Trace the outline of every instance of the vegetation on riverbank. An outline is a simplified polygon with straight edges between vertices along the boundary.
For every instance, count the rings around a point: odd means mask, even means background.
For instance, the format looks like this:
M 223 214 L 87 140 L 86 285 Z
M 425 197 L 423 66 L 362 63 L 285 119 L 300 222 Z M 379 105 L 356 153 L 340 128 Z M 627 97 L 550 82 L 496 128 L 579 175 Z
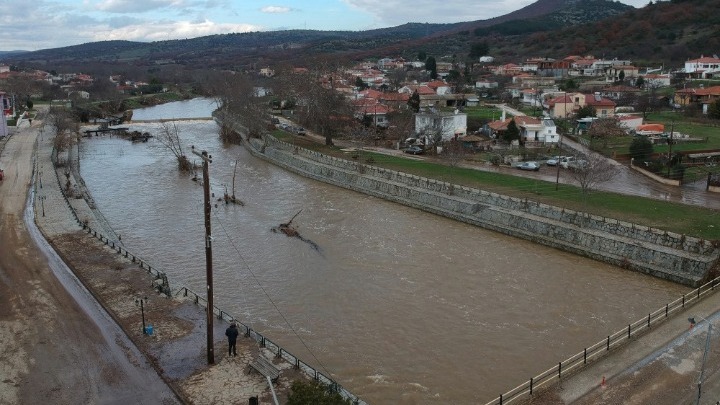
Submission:
M 600 191 L 595 191 L 584 195 L 579 187 L 571 185 L 555 183 L 534 179 L 447 165 L 435 160 L 420 160 L 365 151 L 361 157 L 363 163 L 416 175 L 440 180 L 497 193 L 544 203 L 556 206 L 622 220 L 710 240 L 720 239 L 720 212 L 710 209 L 647 198 Z M 338 147 L 322 145 L 307 138 L 295 137 L 282 131 L 276 131 L 272 134 L 279 139 L 305 148 L 340 158 L 351 159 L 351 155 Z

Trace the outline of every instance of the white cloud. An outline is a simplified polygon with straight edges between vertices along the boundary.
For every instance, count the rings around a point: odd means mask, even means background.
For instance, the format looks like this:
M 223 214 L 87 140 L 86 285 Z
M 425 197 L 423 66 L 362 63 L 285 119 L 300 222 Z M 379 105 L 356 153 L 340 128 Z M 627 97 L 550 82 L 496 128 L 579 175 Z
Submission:
M 292 11 L 292 9 L 288 7 L 276 6 L 267 6 L 261 8 L 260 11 L 264 13 L 276 14 L 285 13 Z
M 111 40 L 152 41 L 193 38 L 203 36 L 220 34 L 250 32 L 253 31 L 262 31 L 264 27 L 248 24 L 220 24 L 207 20 L 199 22 L 184 21 L 146 24 L 139 24 L 106 30 L 100 30 L 93 33 L 94 41 Z
M 137 13 L 146 12 L 158 9 L 182 6 L 181 1 L 171 0 L 105 0 L 95 4 L 94 8 L 97 10 L 112 13 Z
M 402 24 L 407 22 L 450 23 L 479 20 L 491 18 L 506 14 L 531 4 L 536 0 L 486 0 L 482 1 L 448 0 L 442 2 L 435 0 L 341 0 L 350 6 L 373 16 L 380 22 L 391 25 Z

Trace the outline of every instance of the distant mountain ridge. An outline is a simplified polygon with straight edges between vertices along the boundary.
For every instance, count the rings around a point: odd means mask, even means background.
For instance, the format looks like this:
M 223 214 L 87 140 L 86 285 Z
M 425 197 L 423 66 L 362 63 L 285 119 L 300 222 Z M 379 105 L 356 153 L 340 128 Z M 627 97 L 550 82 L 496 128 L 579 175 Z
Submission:
M 505 15 L 489 19 L 447 24 L 409 23 L 394 27 L 364 31 L 333 31 L 295 30 L 222 34 L 182 40 L 157 41 L 149 43 L 130 41 L 107 41 L 22 53 L 0 53 L 0 61 L 33 65 L 78 65 L 96 62 L 105 64 L 128 63 L 138 66 L 169 64 L 202 68 L 242 69 L 252 66 L 282 64 L 301 64 L 315 58 L 351 60 L 403 55 L 410 56 L 424 50 L 428 55 L 467 55 L 472 43 L 483 41 L 487 43 L 493 55 L 508 59 L 526 56 L 556 56 L 592 53 L 599 56 L 609 54 L 629 58 L 680 59 L 705 47 L 705 54 L 719 53 L 717 47 L 710 48 L 720 41 L 720 12 L 720 0 L 676 0 L 657 2 L 639 9 L 611 0 L 539 0 L 530 5 Z M 682 49 L 672 41 L 678 41 L 686 48 Z

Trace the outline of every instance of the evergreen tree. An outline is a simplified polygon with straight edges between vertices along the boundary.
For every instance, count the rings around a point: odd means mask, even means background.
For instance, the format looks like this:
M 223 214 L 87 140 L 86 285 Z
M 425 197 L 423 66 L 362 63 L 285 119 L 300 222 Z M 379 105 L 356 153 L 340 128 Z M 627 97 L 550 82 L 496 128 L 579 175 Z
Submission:
M 419 94 L 415 90 L 407 102 L 407 103 L 410 108 L 414 113 L 418 113 L 420 108 L 420 99 Z
M 508 127 L 506 131 L 502 134 L 502 139 L 507 142 L 510 143 L 514 140 L 520 140 L 520 131 L 517 125 L 514 120 L 511 120 L 508 125 Z
M 653 151 L 653 146 L 652 142 L 648 137 L 644 136 L 635 136 L 629 147 L 629 151 L 632 158 L 638 160 L 643 161 L 647 159 L 652 155 Z
M 430 76 L 433 80 L 437 78 L 437 66 L 436 61 L 434 57 L 431 56 L 426 59 L 425 64 L 425 69 L 430 72 Z
M 709 105 L 708 111 L 707 113 L 709 118 L 716 119 L 720 119 L 720 99 L 719 99 Z

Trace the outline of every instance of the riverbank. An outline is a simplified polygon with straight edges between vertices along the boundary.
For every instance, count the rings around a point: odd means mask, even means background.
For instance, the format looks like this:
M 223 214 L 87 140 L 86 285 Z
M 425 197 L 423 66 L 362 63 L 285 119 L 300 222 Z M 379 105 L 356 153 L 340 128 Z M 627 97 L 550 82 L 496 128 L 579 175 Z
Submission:
M 292 380 L 306 378 L 289 363 L 275 359 L 274 353 L 260 347 L 254 339 L 240 337 L 238 344 L 238 357 L 230 357 L 226 354 L 227 344 L 223 335 L 228 323 L 223 320 L 214 321 L 214 365 L 208 365 L 205 326 L 205 311 L 190 298 L 182 295 L 165 296 L 155 288 L 158 280 L 132 257 L 119 254 L 113 247 L 123 245 L 119 237 L 100 241 L 95 234 L 105 226 L 97 219 L 80 191 L 82 182 L 63 166 L 55 167 L 52 160 L 53 138 L 49 127 L 45 127 L 43 137 L 38 137 L 35 152 L 35 164 L 30 167 L 36 173 L 32 187 L 36 223 L 45 238 L 111 318 L 121 327 L 132 343 L 173 391 L 181 403 L 245 403 L 251 397 L 259 397 L 262 403 L 270 403 L 272 396 L 266 378 L 250 370 L 249 363 L 262 354 L 283 370 L 274 388 L 280 401 L 286 400 Z M 25 129 L 15 132 L 15 140 L 28 139 Z M 149 335 L 143 333 L 143 322 L 153 326 L 153 333 Z M 20 369 L 18 379 L 27 379 Z M 12 156 L 20 161 L 31 157 Z M 143 299 L 144 305 L 139 307 L 139 299 Z M 35 317 L 42 317 L 42 313 L 34 313 Z M 64 190 L 71 198 L 65 199 Z M 92 234 L 87 229 L 96 229 Z
M 386 169 L 354 161 L 336 158 L 279 141 L 270 135 L 261 139 L 248 139 L 245 143 L 251 153 L 298 174 L 331 184 L 395 202 L 516 237 L 521 238 L 690 286 L 696 287 L 711 277 L 720 256 L 720 250 L 711 242 L 636 224 L 560 208 L 530 200 L 524 200 Z M 242 132 L 242 126 L 225 116 L 225 123 L 238 132 Z

